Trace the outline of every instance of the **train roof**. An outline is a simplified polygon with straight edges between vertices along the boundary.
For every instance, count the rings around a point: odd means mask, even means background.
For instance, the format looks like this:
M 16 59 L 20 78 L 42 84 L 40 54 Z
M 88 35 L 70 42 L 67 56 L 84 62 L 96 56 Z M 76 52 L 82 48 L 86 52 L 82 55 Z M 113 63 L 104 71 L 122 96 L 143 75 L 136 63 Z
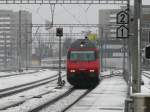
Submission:
M 97 48 L 96 45 L 97 44 L 95 44 L 91 41 L 90 41 L 87 39 L 78 39 L 72 43 L 70 47 L 73 48 Z

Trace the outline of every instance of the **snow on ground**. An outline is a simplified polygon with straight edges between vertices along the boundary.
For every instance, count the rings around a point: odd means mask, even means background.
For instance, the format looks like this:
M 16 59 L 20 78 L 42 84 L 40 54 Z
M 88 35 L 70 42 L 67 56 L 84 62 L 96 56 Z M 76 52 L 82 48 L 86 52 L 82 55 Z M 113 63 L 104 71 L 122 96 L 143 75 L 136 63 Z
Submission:
M 23 72 L 14 71 L 4 72 L 0 72 L 0 77 L 3 76 L 8 76 L 14 74 L 25 74 L 31 72 L 36 72 L 37 70 L 24 70 Z M 38 70 L 39 71 L 40 71 L 42 70 Z
M 99 73 L 102 75 L 100 76 L 110 75 L 111 73 L 111 71 L 106 71 Z
M 98 87 L 92 91 L 85 99 L 87 100 L 80 101 L 82 102 L 78 104 L 82 106 L 84 105 L 86 106 L 82 108 L 80 106 L 76 108 L 78 109 L 72 112 L 77 112 L 76 111 L 80 108 L 80 111 L 78 112 L 82 112 L 85 110 L 91 112 L 95 112 L 98 110 L 98 106 L 100 106 L 99 110 L 100 109 L 104 110 L 100 112 L 104 112 L 103 111 L 107 109 L 111 108 L 115 111 L 113 112 L 123 112 L 119 110 L 123 110 L 124 106 L 124 100 L 126 96 L 126 86 L 122 78 L 120 76 L 119 78 L 115 77 L 113 78 L 109 78 L 102 80 L 102 81 Z M 29 99 L 21 105 L 16 107 L 10 108 L 6 110 L 2 111 L 3 112 L 27 112 L 31 109 L 38 106 L 59 95 L 66 91 L 67 88 L 68 90 L 70 86 L 66 84 L 64 88 L 59 90 L 60 89 L 54 89 L 54 85 L 56 85 L 56 82 L 55 84 L 47 85 L 44 86 L 33 90 L 30 90 L 8 98 L 4 98 L 0 100 L 3 102 L 5 102 L 5 104 L 11 104 L 11 102 L 17 102 L 22 101 L 25 99 Z M 49 92 L 41 97 L 37 98 L 31 98 L 34 96 L 32 95 L 41 94 L 45 92 Z M 43 73 L 47 74 L 51 74 L 52 75 L 51 71 L 47 70 L 47 71 Z M 109 75 L 110 71 L 103 73 L 103 74 L 107 75 L 105 74 Z M 38 76 L 43 78 L 43 76 L 41 75 L 36 75 L 36 77 Z M 107 112 L 111 112 L 113 111 L 109 111 Z M 29 76 L 30 75 L 26 76 L 29 77 Z M 34 76 L 35 75 L 31 76 L 34 77 Z M 73 111 L 71 109 L 71 112 Z M 4 107 L 4 104 L 3 105 Z M 105 109 L 102 109 L 103 108 Z M 87 109 L 89 110 L 86 110 Z
M 54 97 L 62 92 L 66 91 L 67 87 L 66 89 L 62 89 L 62 91 L 60 91 L 54 88 L 57 86 L 57 79 L 56 81 L 49 83 L 45 85 L 40 86 L 26 91 L 13 95 L 9 96 L 10 97 L 1 98 L 0 105 L 0 109 L 2 109 L 10 105 L 19 103 L 20 102 L 24 102 L 24 101 L 26 102 L 22 105 L 12 108 L 3 111 L 6 112 L 22 112 L 26 112 L 32 108 L 35 107 L 48 100 L 47 98 L 48 98 L 47 96 L 51 97 L 49 98 L 54 98 Z M 5 80 L 4 82 L 6 83 L 5 87 L 7 87 L 11 85 L 13 82 L 13 85 L 18 85 L 23 84 L 20 82 L 26 83 L 27 81 L 31 82 L 38 79 L 38 80 L 41 79 L 51 76 L 56 75 L 57 73 L 57 71 L 47 70 L 42 72 L 41 72 L 29 75 L 26 75 L 18 77 L 5 78 Z M 19 79 L 18 83 L 14 83 L 16 80 L 16 78 Z M 11 80 L 11 82 L 7 83 L 6 84 L 7 80 Z M 64 73 L 66 72 L 62 71 L 62 75 L 66 74 Z M 45 98 L 46 96 L 46 99 L 42 99 Z M 40 78 L 37 78 L 38 77 Z M 27 108 L 28 107 L 30 108 Z
M 66 91 L 71 87 L 68 83 L 61 89 L 58 89 L 54 88 L 56 87 L 56 83 L 54 84 L 52 84 L 48 85 L 48 83 L 45 87 L 43 86 L 44 88 L 40 90 L 40 88 L 39 88 L 36 90 L 31 90 L 27 92 L 27 91 L 23 93 L 19 94 L 12 99 L 16 99 L 15 98 L 17 99 L 13 101 L 16 102 L 23 101 L 25 99 L 27 100 L 22 104 L 18 106 L 10 108 L 9 108 L 6 110 L 0 111 L 3 112 L 28 112 L 35 108 L 40 106 L 41 105 L 58 96 L 61 94 L 62 94 Z M 45 92 L 46 92 L 48 93 L 40 96 L 42 97 L 32 97 L 34 93 L 35 94 L 41 94 Z M 8 100 L 11 98 L 7 98 L 7 100 L 5 100 L 5 101 L 9 101 L 5 103 L 8 103 L 6 104 L 10 103 L 10 104 L 12 103 Z M 55 85 L 55 87 L 53 86 Z M 4 101 L 4 98 L 3 100 Z
M 119 75 L 117 74 L 122 74 L 122 70 L 118 70 L 113 69 L 109 70 L 99 73 L 101 74 L 99 75 L 103 77 L 104 76 L 108 76 L 112 74 Z
M 67 112 L 124 112 L 124 105 L 127 93 L 127 87 L 126 83 L 122 77 L 120 77 L 114 76 L 116 77 L 109 78 L 102 80 L 102 81 L 98 87 L 96 87 L 93 91 L 80 101 L 74 106 Z
M 127 91 L 127 86 L 123 78 L 115 76 L 115 77 L 110 78 L 110 77 L 103 79 L 97 88 L 96 88 L 89 94 L 74 106 L 73 107 L 71 110 L 67 110 L 70 112 L 123 112 L 124 110 L 124 102 L 126 97 Z M 27 99 L 29 99 L 21 105 L 1 112 L 26 112 L 32 108 L 42 104 L 62 93 L 67 90 L 69 86 L 64 88 L 65 89 L 58 90 L 60 89 L 54 89 L 54 85 L 47 85 L 41 89 L 39 87 L 38 89 L 33 91 L 34 90 L 27 91 L 23 93 L 21 93 L 16 96 L 12 98 L 9 98 L 17 102 L 17 101 Z M 3 80 L 0 79 L 0 88 L 5 88 L 7 87 L 16 85 L 33 81 L 48 77 L 53 75 L 57 74 L 57 71 L 46 70 L 46 71 L 25 76 L 26 75 L 23 76 L 7 78 L 3 78 Z M 145 84 L 141 89 L 142 89 L 142 92 L 148 93 L 149 91 L 150 90 L 146 87 L 149 87 L 150 83 L 149 84 L 150 80 L 148 79 L 143 77 Z M 41 97 L 43 98 L 32 98 L 32 95 L 35 94 L 41 94 L 44 92 L 49 92 L 49 93 L 43 96 Z M 113 72 L 111 71 L 108 71 L 101 73 L 101 75 L 108 75 Z M 10 100 L 5 98 L 5 100 L 3 99 L 4 100 L 1 99 L 2 102 L 11 103 L 11 101 Z M 115 71 L 114 69 L 113 73 L 122 73 L 122 71 L 121 70 Z
M 35 81 L 49 77 L 57 74 L 58 72 L 57 71 L 47 70 L 45 71 L 39 72 L 28 75 L 23 75 L 8 77 L 0 78 L 0 91 L 2 89 L 11 87 L 19 85 L 24 84 Z
M 142 80 L 144 81 L 144 85 L 141 86 L 141 92 L 144 93 L 150 93 L 150 79 L 145 76 L 142 75 Z M 145 72 L 150 74 L 150 72 L 148 71 L 143 71 Z M 147 75 L 147 74 L 146 73 L 146 75 Z

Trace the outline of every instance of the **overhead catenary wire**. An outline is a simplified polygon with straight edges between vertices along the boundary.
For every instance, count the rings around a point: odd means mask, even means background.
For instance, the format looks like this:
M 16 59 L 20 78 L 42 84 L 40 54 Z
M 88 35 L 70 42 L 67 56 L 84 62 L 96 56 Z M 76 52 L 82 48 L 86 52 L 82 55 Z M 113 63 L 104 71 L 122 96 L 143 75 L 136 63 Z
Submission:
M 52 24 L 53 26 L 54 20 L 55 8 L 55 4 L 50 4 L 51 14 L 51 18 Z
M 54 22 L 53 18 L 54 18 L 55 4 L 50 4 L 51 12 L 52 18 L 51 16 L 52 21 L 51 25 L 53 25 L 53 20 Z M 36 12 L 40 17 L 42 20 L 46 21 L 47 19 L 43 17 L 39 14 L 39 11 L 41 7 L 38 7 L 36 11 Z M 32 40 L 33 42 L 36 38 L 38 40 L 40 39 L 35 37 L 38 37 L 35 35 L 39 32 L 40 28 L 39 26 L 36 30 L 35 34 Z
M 66 12 L 73 17 L 74 20 L 80 24 L 81 24 L 80 20 L 78 20 L 76 16 L 73 14 L 66 8 L 61 4 L 61 5 Z
M 86 9 L 83 8 L 82 5 L 78 5 L 81 10 L 79 11 L 83 10 L 85 14 L 85 19 L 87 24 L 88 24 L 87 13 Z
M 85 15 L 86 24 L 89 24 L 88 19 L 87 12 L 88 14 L 89 9 L 91 6 L 91 5 L 90 3 L 86 9 L 84 8 L 80 5 L 78 6 L 84 11 Z M 89 29 L 89 27 L 86 27 L 88 28 L 84 29 L 88 31 Z

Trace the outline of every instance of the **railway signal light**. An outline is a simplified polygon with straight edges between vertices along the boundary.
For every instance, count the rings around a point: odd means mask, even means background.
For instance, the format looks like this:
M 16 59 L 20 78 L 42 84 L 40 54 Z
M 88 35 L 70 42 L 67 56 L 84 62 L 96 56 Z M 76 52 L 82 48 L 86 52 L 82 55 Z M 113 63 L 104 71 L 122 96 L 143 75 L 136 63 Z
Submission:
M 56 28 L 56 36 L 63 36 L 63 28 Z
M 61 74 L 61 38 L 63 35 L 63 28 L 56 28 L 56 36 L 59 36 L 59 72 L 58 76 L 59 74 L 58 79 L 58 83 L 57 81 L 58 85 L 58 86 L 62 87 L 65 83 L 62 79 Z
M 145 48 L 145 58 L 150 59 L 150 45 L 146 47 Z

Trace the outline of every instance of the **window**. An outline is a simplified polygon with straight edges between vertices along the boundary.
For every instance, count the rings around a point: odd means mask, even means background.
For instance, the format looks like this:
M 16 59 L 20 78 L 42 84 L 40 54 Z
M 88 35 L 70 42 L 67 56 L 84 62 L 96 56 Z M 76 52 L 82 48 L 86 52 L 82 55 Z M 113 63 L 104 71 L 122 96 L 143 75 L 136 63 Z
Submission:
M 96 59 L 96 55 L 95 51 L 71 51 L 70 54 L 70 60 L 75 61 L 94 61 Z

